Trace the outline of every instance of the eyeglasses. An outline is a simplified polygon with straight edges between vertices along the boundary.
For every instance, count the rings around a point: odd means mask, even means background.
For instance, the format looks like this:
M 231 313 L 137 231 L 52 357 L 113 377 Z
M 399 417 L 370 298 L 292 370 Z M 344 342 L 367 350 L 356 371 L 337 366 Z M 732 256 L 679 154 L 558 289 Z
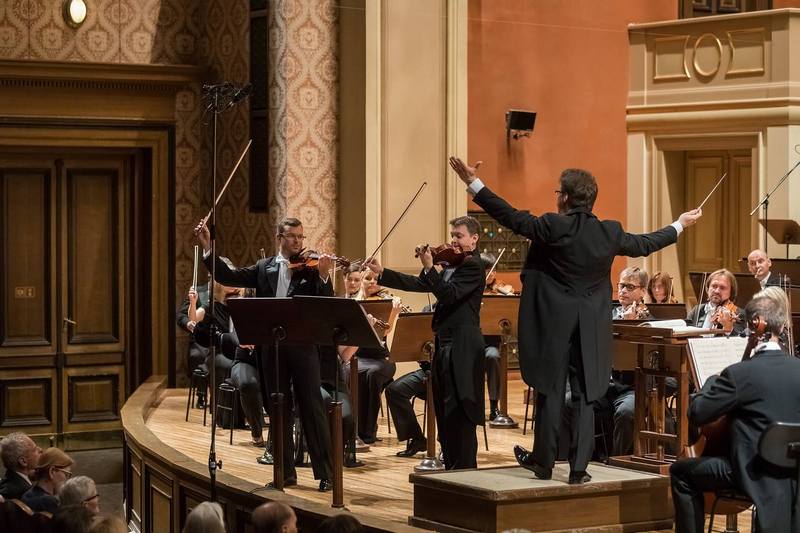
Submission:
M 293 239 L 297 241 L 301 241 L 306 239 L 306 235 L 286 234 L 281 233 L 280 236 L 281 236 L 287 239 Z
M 638 288 L 641 288 L 641 286 L 628 283 L 618 283 L 618 289 L 621 290 L 625 289 L 628 291 L 632 291 Z
M 60 467 L 54 467 L 54 469 L 59 471 L 63 473 L 65 475 L 66 479 L 70 479 L 72 477 L 73 473 L 70 471 Z

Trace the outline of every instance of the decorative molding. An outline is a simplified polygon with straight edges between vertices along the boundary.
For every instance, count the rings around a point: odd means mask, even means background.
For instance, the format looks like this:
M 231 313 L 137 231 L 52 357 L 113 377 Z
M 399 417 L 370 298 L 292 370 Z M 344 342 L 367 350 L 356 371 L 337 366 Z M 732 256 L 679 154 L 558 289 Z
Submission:
M 687 80 L 691 78 L 685 60 L 685 50 L 691 35 L 686 34 L 677 36 L 656 38 L 653 40 L 654 44 L 653 61 L 653 81 L 664 81 Z M 669 65 L 666 60 L 668 55 L 672 56 L 677 55 L 678 51 L 680 55 L 680 65 Z
M 731 55 L 726 76 L 753 75 L 763 75 L 765 72 L 766 58 L 765 35 L 765 28 L 761 27 L 752 29 L 731 30 L 726 32 L 730 47 Z M 760 66 L 749 66 L 743 65 L 736 68 L 736 62 L 737 58 L 736 51 L 736 43 L 738 39 L 743 37 L 745 43 L 751 45 L 756 42 L 760 49 Z M 751 41 L 747 36 L 752 36 L 757 37 L 758 41 Z
M 719 70 L 722 60 L 722 53 L 723 51 L 720 39 L 714 33 L 703 33 L 695 42 L 693 48 L 693 61 L 692 63 L 695 71 L 698 75 L 709 78 L 715 75 Z M 713 45 L 714 44 L 717 51 L 716 65 L 710 69 L 705 69 L 700 66 L 698 62 L 698 49 L 700 48 L 702 43 L 710 38 Z

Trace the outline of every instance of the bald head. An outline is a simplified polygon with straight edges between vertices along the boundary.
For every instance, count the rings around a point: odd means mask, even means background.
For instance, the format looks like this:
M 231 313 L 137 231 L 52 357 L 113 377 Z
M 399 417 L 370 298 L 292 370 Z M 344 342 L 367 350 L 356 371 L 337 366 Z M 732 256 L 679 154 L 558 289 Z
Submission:
M 296 516 L 292 508 L 280 502 L 268 502 L 256 508 L 253 512 L 251 517 L 256 533 L 297 533 L 296 520 Z
M 767 255 L 763 250 L 757 249 L 751 252 L 748 256 L 748 269 L 751 274 L 759 280 L 763 280 L 769 273 L 771 266 L 771 261 Z

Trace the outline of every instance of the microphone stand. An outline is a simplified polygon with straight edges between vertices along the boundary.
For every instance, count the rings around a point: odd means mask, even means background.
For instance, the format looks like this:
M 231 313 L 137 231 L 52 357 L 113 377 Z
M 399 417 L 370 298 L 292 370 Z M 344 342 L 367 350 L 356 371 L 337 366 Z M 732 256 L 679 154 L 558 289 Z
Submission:
M 248 86 L 242 89 L 236 89 L 230 81 L 213 85 L 206 85 L 202 88 L 209 102 L 205 110 L 213 113 L 212 132 L 212 203 L 210 215 L 207 221 L 210 236 L 211 278 L 209 285 L 209 312 L 211 317 L 210 332 L 210 363 L 209 376 L 211 396 L 211 434 L 208 461 L 208 467 L 210 479 L 210 501 L 217 501 L 216 470 L 222 468 L 222 461 L 216 458 L 216 420 L 217 402 L 216 367 L 217 341 L 219 330 L 216 320 L 214 291 L 216 282 L 216 201 L 217 197 L 218 115 L 243 100 L 249 92 Z
M 768 211 L 769 199 L 789 176 L 800 164 L 800 159 L 778 182 L 753 209 L 750 214 L 752 216 L 763 204 L 765 230 L 764 237 L 764 253 L 767 254 L 767 247 L 769 236 L 767 229 L 768 227 Z

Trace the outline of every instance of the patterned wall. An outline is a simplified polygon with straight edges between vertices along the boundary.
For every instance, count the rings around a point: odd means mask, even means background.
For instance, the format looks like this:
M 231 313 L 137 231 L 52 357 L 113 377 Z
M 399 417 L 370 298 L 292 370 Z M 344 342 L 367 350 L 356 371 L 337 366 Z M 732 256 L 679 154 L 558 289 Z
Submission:
M 293 216 L 303 221 L 308 247 L 329 251 L 335 250 L 337 242 L 337 94 L 338 82 L 337 46 L 337 8 L 334 0 L 280 0 L 273 3 L 269 26 L 270 56 L 269 90 L 270 98 L 270 152 L 269 165 L 271 178 L 269 204 L 270 220 L 274 225 L 282 216 Z

